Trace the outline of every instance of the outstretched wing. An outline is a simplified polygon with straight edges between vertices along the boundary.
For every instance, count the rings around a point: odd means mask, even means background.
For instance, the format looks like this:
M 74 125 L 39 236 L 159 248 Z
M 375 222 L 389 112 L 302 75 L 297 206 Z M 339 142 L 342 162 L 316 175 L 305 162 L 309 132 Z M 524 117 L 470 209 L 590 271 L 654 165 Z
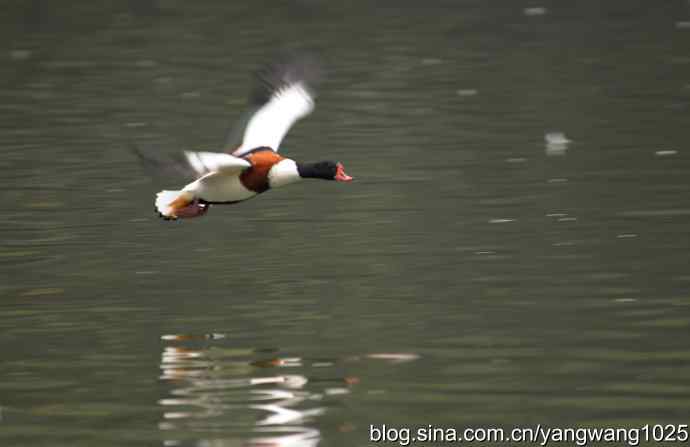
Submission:
M 276 92 L 272 99 L 252 116 L 248 123 L 244 133 L 242 144 L 233 154 L 239 156 L 254 148 L 261 147 L 268 147 L 277 152 L 283 138 L 292 125 L 299 119 L 310 113 L 313 109 L 313 98 L 303 83 L 296 83 Z
M 304 56 L 299 57 L 293 56 L 285 61 L 276 62 L 257 74 L 257 85 L 253 92 L 251 102 L 253 115 L 243 121 L 242 140 L 241 145 L 232 147 L 233 141 L 228 141 L 226 146 L 229 150 L 234 150 L 233 155 L 240 156 L 258 147 L 268 147 L 277 152 L 282 140 L 292 125 L 298 120 L 309 114 L 314 108 L 314 94 L 312 88 L 313 84 L 318 78 L 320 70 L 313 61 Z
M 155 148 L 148 148 L 144 149 L 133 143 L 129 143 L 131 150 L 137 155 L 146 171 L 153 177 L 160 178 L 182 177 L 190 181 L 212 172 L 230 173 L 235 172 L 240 173 L 252 165 L 246 160 L 226 153 L 206 152 L 197 152 L 185 151 L 184 153 L 166 154 Z

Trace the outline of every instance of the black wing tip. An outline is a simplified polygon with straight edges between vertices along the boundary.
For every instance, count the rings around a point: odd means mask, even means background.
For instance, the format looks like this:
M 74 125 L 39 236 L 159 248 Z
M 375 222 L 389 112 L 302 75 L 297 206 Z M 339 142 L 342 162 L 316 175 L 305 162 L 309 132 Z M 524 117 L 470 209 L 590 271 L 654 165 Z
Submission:
M 181 177 L 187 179 L 194 179 L 197 177 L 196 173 L 187 162 L 183 154 L 178 152 L 171 154 L 164 152 L 161 148 L 151 146 L 143 147 L 135 142 L 129 141 L 128 146 L 131 152 L 135 154 L 147 174 L 155 179 L 160 179 L 174 177 Z
M 278 90 L 286 86 L 301 82 L 305 84 L 312 92 L 314 87 L 323 77 L 323 70 L 318 58 L 312 53 L 299 50 L 284 50 L 279 53 L 266 65 L 255 72 L 255 84 L 250 97 L 250 104 L 256 106 L 262 105 L 269 101 L 273 94 Z

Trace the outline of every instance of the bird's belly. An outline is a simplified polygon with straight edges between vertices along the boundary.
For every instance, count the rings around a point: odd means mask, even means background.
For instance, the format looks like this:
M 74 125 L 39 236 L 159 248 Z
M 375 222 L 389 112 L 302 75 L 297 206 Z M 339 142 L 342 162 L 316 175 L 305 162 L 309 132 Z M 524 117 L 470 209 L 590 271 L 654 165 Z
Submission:
M 220 172 L 205 176 L 198 180 L 199 183 L 196 196 L 208 202 L 229 202 L 242 201 L 251 198 L 257 193 L 248 189 L 241 183 L 239 176 L 235 175 L 225 175 Z

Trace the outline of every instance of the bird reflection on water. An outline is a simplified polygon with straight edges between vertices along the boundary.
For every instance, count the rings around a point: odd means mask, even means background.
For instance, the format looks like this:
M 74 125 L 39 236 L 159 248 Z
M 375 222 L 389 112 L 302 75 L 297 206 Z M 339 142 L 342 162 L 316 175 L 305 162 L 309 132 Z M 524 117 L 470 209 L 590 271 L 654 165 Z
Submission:
M 353 388 L 360 385 L 360 379 L 356 376 L 342 374 L 341 367 L 345 364 L 352 365 L 361 362 L 383 362 L 391 366 L 418 360 L 418 354 L 382 352 L 355 355 L 339 359 L 322 359 L 309 361 L 300 357 L 282 356 L 277 349 L 252 349 L 229 347 L 224 334 L 210 334 L 201 336 L 179 335 L 165 335 L 161 337 L 165 344 L 161 358 L 161 380 L 170 386 L 168 396 L 159 400 L 163 418 L 158 427 L 164 434 L 164 446 L 212 445 L 217 447 L 242 445 L 248 447 L 315 447 L 322 440 L 317 421 L 333 404 L 347 398 Z M 337 429 L 342 432 L 351 431 L 356 427 L 350 422 L 344 419 Z M 231 433 L 241 439 L 216 439 L 212 433 Z M 273 370 L 277 373 L 264 374 Z
M 264 375 L 260 373 L 273 369 L 303 369 L 302 359 L 295 357 L 257 358 L 266 356 L 265 352 L 247 349 L 231 349 L 214 345 L 212 341 L 223 336 L 216 334 L 202 337 L 164 335 L 163 340 L 175 344 L 164 347 L 161 360 L 161 380 L 171 385 L 170 396 L 159 401 L 163 411 L 163 420 L 159 425 L 160 430 L 172 435 L 164 443 L 169 446 L 187 445 L 185 439 L 195 432 L 203 435 L 233 426 L 243 430 L 253 425 L 252 432 L 246 435 L 244 446 L 263 447 L 316 446 L 321 438 L 320 431 L 314 427 L 315 419 L 326 411 L 322 405 L 324 396 L 348 394 L 350 385 L 357 382 L 351 378 L 318 379 L 315 386 L 306 376 L 299 374 L 282 374 Z M 310 367 L 327 367 L 333 363 L 312 363 Z M 211 444 L 221 446 L 226 445 L 225 440 L 214 439 Z M 227 445 L 237 445 L 237 440 L 227 439 Z
M 237 413 L 246 413 L 254 410 L 260 413 L 259 419 L 254 423 L 257 436 L 252 436 L 245 446 L 316 446 L 320 438 L 319 430 L 308 425 L 311 420 L 323 412 L 322 408 L 297 409 L 299 405 L 319 397 L 303 388 L 309 381 L 302 375 L 279 375 L 268 377 L 224 378 L 233 371 L 225 371 L 220 359 L 209 358 L 204 350 L 191 350 L 178 347 L 166 347 L 163 353 L 161 365 L 163 372 L 161 379 L 171 383 L 175 386 L 171 391 L 172 398 L 162 399 L 158 402 L 164 409 L 164 421 L 159 425 L 161 430 L 210 431 L 238 419 Z M 178 441 L 168 440 L 165 445 L 183 445 Z M 225 444 L 213 442 L 218 445 Z

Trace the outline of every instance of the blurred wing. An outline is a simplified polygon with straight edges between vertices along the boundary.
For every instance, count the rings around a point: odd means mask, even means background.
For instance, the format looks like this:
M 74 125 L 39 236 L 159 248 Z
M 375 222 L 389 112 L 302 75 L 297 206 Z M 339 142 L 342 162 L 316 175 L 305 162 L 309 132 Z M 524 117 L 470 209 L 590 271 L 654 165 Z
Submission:
M 309 114 L 314 108 L 313 96 L 309 92 L 306 86 L 302 82 L 290 85 L 276 92 L 268 103 L 258 110 L 250 119 L 244 132 L 242 144 L 233 154 L 239 156 L 257 147 L 269 147 L 277 152 L 282 140 L 292 125 L 298 120 Z
M 314 98 L 313 87 L 320 77 L 321 69 L 313 58 L 307 55 L 294 53 L 283 54 L 256 74 L 255 84 L 250 99 L 250 108 L 242 117 L 226 139 L 226 150 L 236 156 L 241 156 L 258 147 L 268 147 L 277 151 L 282 140 L 295 122 L 310 113 L 314 107 Z
M 170 181 L 171 178 L 183 178 L 191 181 L 197 178 L 198 174 L 180 153 L 172 155 L 164 153 L 162 149 L 158 147 L 149 147 L 143 148 L 133 142 L 129 142 L 129 147 L 137 156 L 147 174 L 156 179 L 162 181 Z
M 157 179 L 170 182 L 171 178 L 182 178 L 190 181 L 211 172 L 217 172 L 230 173 L 234 171 L 240 172 L 252 166 L 248 161 L 225 153 L 203 152 L 188 152 L 171 154 L 166 154 L 156 148 L 148 148 L 144 149 L 133 143 L 129 143 L 130 149 L 137 155 L 147 173 Z
M 225 153 L 205 152 L 197 152 L 185 151 L 184 154 L 189 164 L 199 177 L 212 172 L 222 172 L 226 173 L 237 172 L 241 172 L 252 166 L 247 160 Z

